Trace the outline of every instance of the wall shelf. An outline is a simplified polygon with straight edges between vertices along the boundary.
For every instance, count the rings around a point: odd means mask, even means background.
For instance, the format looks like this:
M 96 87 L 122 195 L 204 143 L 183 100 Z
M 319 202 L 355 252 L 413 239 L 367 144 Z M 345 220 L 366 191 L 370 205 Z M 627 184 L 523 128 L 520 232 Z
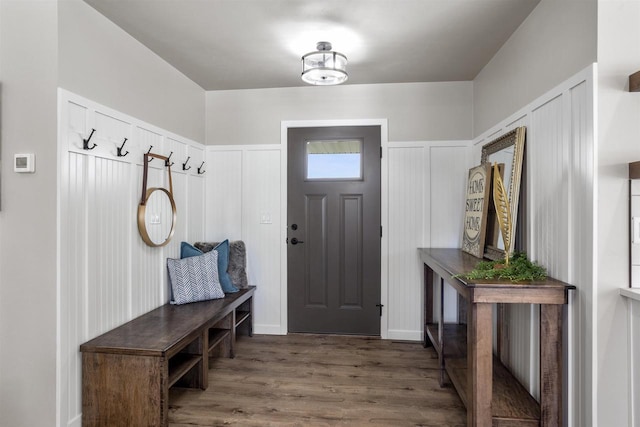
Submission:
M 640 288 L 620 288 L 620 294 L 625 297 L 633 300 L 640 301 Z

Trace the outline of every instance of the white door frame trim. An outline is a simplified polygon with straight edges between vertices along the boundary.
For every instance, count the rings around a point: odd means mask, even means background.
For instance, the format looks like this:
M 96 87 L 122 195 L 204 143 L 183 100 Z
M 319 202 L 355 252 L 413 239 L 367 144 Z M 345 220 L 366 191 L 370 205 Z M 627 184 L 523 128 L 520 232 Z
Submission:
M 381 241 L 381 303 L 385 307 L 382 311 L 380 330 L 382 340 L 388 338 L 388 238 L 387 234 L 388 226 L 388 173 L 387 160 L 388 138 L 388 119 L 354 119 L 350 120 L 307 120 L 281 121 L 281 218 L 281 293 L 280 310 L 281 315 L 280 322 L 282 335 L 288 334 L 287 285 L 287 247 L 285 243 L 287 235 L 287 226 L 288 222 L 287 213 L 287 138 L 288 128 L 313 127 L 362 126 L 381 126 L 381 145 L 382 149 L 381 170 L 381 224 L 383 228 L 383 235 Z

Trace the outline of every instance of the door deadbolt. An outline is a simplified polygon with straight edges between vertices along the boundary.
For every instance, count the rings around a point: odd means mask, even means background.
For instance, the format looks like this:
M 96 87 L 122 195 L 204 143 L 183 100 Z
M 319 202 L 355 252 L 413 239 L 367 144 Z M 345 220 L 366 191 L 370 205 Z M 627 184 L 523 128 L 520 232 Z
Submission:
M 296 224 L 292 224 L 291 227 L 291 229 L 295 231 L 296 230 L 298 229 L 298 225 Z

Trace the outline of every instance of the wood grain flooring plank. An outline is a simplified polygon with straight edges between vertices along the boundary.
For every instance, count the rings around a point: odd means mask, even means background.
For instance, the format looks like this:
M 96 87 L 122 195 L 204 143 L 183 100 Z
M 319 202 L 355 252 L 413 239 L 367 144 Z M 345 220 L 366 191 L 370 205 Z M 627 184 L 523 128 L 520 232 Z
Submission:
M 428 426 L 449 427 L 464 426 L 466 418 L 464 406 L 452 388 L 440 388 L 438 384 L 438 361 L 432 348 L 423 348 L 421 343 L 396 342 L 372 338 L 314 335 L 256 336 L 252 338 L 243 337 L 237 342 L 236 359 L 219 358 L 210 360 L 209 387 L 206 391 L 176 388 L 171 390 L 169 404 L 169 419 L 171 427 L 218 426 L 379 426 Z

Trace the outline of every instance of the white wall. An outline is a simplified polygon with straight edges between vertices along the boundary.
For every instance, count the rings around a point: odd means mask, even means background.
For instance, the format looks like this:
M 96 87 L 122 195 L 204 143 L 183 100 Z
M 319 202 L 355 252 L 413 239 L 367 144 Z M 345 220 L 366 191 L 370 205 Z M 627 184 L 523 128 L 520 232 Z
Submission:
M 283 197 L 281 189 L 282 154 L 280 145 L 248 145 L 246 146 L 226 146 L 208 147 L 206 156 L 208 167 L 211 172 L 207 177 L 206 208 L 206 228 L 205 235 L 207 241 L 236 240 L 244 240 L 247 251 L 247 269 L 249 284 L 257 287 L 254 306 L 254 329 L 256 333 L 280 334 L 282 329 L 281 318 L 280 284 L 283 276 L 281 248 L 284 241 L 282 234 L 282 207 Z M 261 224 L 261 217 L 266 211 L 271 218 L 271 223 Z
M 1 130 L 0 244 L 0 423 L 9 426 L 54 426 L 56 417 L 56 205 L 57 191 L 56 178 L 57 162 L 56 139 L 57 56 L 58 50 L 57 25 L 57 3 L 53 1 L 4 1 L 0 2 L 0 21 Z M 26 152 L 36 154 L 36 172 L 32 174 L 17 174 L 13 172 L 13 154 Z
M 524 220 L 518 223 L 518 237 L 524 240 L 524 244 L 516 242 L 530 257 L 546 268 L 550 276 L 576 286 L 577 290 L 570 293 L 564 321 L 565 377 L 564 406 L 566 425 L 578 427 L 593 425 L 592 412 L 595 403 L 592 396 L 596 389 L 593 373 L 596 348 L 593 316 L 596 304 L 594 300 L 596 248 L 595 244 L 596 170 L 596 144 L 594 107 L 595 97 L 595 67 L 588 67 L 504 120 L 476 139 L 475 151 L 479 160 L 481 145 L 517 126 L 526 126 L 525 161 L 526 178 L 523 190 L 526 194 L 520 207 Z M 509 367 L 535 397 L 539 397 L 539 305 L 511 305 L 506 313 L 509 326 Z
M 598 116 L 599 159 L 598 206 L 598 287 L 594 296 L 597 301 L 598 377 L 597 419 L 600 425 L 631 425 L 629 389 L 630 377 L 629 364 L 634 363 L 638 367 L 638 360 L 629 360 L 630 354 L 627 332 L 629 326 L 627 302 L 618 294 L 618 288 L 629 286 L 628 163 L 640 160 L 640 93 L 628 93 L 628 76 L 640 69 L 640 4 L 636 1 L 609 1 L 601 0 L 598 4 Z M 640 421 L 636 412 L 633 426 L 640 426 Z M 636 377 L 635 394 L 640 393 L 640 387 Z M 636 340 L 640 339 L 637 329 L 633 334 Z
M 629 359 L 628 363 L 629 375 L 629 379 L 631 386 L 629 396 L 629 427 L 640 427 L 640 368 L 637 362 L 640 355 L 640 297 L 636 292 L 636 299 L 628 299 L 629 323 L 629 331 L 628 335 L 629 345 Z
M 56 362 L 62 356 L 56 353 L 56 283 L 58 278 L 57 259 L 61 254 L 57 246 L 57 216 L 56 212 L 58 159 L 57 154 L 57 87 L 63 86 L 174 132 L 200 141 L 204 140 L 204 91 L 80 0 L 1 0 L 0 5 L 0 69 L 2 97 L 1 177 L 0 198 L 0 312 L 0 412 L 3 424 L 15 426 L 55 426 L 57 418 Z M 14 153 L 35 153 L 36 174 L 14 174 L 12 165 Z M 204 231 L 202 225 L 198 232 L 192 226 L 189 237 L 192 241 Z M 190 196 L 197 205 L 197 194 L 191 191 Z
M 596 18 L 597 0 L 542 0 L 529 16 L 483 69 L 474 80 L 474 135 L 479 135 L 498 122 L 534 100 L 548 90 L 564 81 L 596 60 L 596 39 L 597 35 Z
M 416 249 L 420 247 L 460 247 L 462 239 L 463 209 L 468 170 L 473 164 L 470 154 L 470 143 L 466 141 L 446 141 L 442 142 L 389 142 L 387 171 L 388 203 L 382 209 L 388 213 L 387 240 L 388 244 L 382 256 L 383 262 L 388 263 L 388 274 L 382 279 L 388 283 L 386 299 L 388 311 L 385 325 L 390 339 L 422 340 L 424 320 L 424 268 Z M 456 322 L 457 294 L 447 283 L 444 297 L 446 322 Z
M 415 83 L 368 85 L 352 85 L 329 87 L 307 87 L 221 91 L 209 91 L 206 95 L 206 145 L 244 144 L 277 144 L 280 140 L 280 123 L 284 120 L 326 120 L 386 118 L 389 124 L 389 141 L 469 140 L 472 136 L 472 82 L 445 82 L 441 83 Z
M 189 155 L 195 165 L 203 161 L 204 146 L 66 91 L 60 89 L 59 110 L 59 192 L 59 251 L 59 369 L 60 426 L 79 426 L 81 421 L 81 356 L 78 350 L 82 343 L 168 302 L 170 293 L 166 270 L 166 258 L 180 258 L 180 241 L 202 240 L 204 236 L 204 175 L 198 174 L 196 166 L 185 172 L 180 166 Z M 168 156 L 171 152 L 173 193 L 177 214 L 174 236 L 166 247 L 149 247 L 141 240 L 137 225 L 137 210 L 142 191 L 143 155 L 152 146 L 152 153 Z M 150 161 L 147 187 L 169 188 L 167 169 L 160 159 Z M 82 139 L 89 135 L 92 128 L 96 129 L 89 144 L 98 144 L 93 150 L 84 150 Z M 125 137 L 127 141 L 123 149 L 124 157 L 117 156 L 117 149 Z M 163 219 L 171 215 L 171 210 L 157 212 Z
M 199 142 L 205 141 L 205 91 L 200 87 L 87 4 L 80 0 L 59 0 L 59 86 L 170 131 Z

